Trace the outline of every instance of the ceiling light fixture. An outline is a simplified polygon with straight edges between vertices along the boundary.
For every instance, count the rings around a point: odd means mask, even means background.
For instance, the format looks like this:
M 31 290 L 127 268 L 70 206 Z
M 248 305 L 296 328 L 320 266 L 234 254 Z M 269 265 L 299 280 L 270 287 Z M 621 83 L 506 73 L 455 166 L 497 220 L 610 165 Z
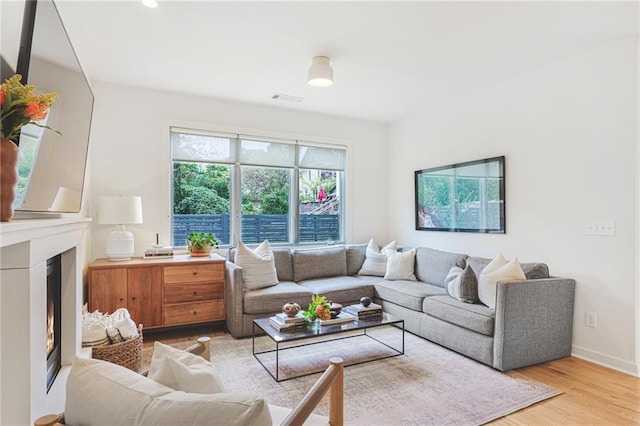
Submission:
M 142 0 L 142 3 L 147 7 L 152 8 L 156 8 L 158 5 L 158 1 L 156 0 Z
M 308 71 L 308 84 L 315 87 L 327 87 L 333 85 L 333 70 L 330 65 L 330 59 L 325 56 L 317 56 L 312 59 L 312 64 Z

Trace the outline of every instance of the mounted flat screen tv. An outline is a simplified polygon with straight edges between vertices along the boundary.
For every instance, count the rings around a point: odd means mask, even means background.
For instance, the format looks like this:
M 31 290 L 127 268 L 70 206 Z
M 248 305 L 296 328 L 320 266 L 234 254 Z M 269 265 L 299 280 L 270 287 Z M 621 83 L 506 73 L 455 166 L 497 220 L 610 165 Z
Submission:
M 416 230 L 435 231 L 491 233 L 505 234 L 505 156 L 496 157 L 415 171 L 415 216 Z
M 80 212 L 94 99 L 91 89 L 81 67 L 55 4 L 52 0 L 27 0 L 25 4 L 25 10 L 16 73 L 23 75 L 22 82 L 35 85 L 37 90 L 43 92 L 56 92 L 60 95 L 51 108 L 44 124 L 60 131 L 60 135 L 33 125 L 23 127 L 19 140 L 20 157 L 18 166 L 19 172 L 18 192 L 14 207 L 16 211 L 35 212 L 75 213 Z

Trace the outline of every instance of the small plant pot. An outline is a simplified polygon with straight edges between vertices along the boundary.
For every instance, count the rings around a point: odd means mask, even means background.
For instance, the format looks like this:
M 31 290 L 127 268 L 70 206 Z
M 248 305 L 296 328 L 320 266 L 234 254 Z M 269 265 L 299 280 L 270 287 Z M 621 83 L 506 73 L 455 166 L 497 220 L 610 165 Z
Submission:
M 210 245 L 205 246 L 201 248 L 199 248 L 189 245 L 188 248 L 189 255 L 193 257 L 205 257 L 210 256 L 210 255 L 212 248 Z

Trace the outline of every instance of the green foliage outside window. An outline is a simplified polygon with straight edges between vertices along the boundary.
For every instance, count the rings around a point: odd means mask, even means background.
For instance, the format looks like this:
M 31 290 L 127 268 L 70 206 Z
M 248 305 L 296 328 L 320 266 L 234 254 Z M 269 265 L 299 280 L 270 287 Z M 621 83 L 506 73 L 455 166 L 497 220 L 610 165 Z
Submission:
M 230 214 L 230 170 L 229 166 L 195 163 L 181 163 L 175 162 L 173 176 L 174 184 L 174 213 L 179 214 Z

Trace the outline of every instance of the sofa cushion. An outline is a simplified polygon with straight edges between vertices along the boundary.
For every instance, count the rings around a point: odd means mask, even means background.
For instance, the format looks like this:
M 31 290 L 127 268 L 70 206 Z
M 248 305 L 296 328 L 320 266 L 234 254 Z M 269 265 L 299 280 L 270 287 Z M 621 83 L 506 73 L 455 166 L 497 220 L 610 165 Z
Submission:
M 372 238 L 368 244 L 366 249 L 364 262 L 361 269 L 358 271 L 358 275 L 384 276 L 387 268 L 387 261 L 389 256 L 397 252 L 397 244 L 395 240 L 380 249 Z
M 475 274 L 469 265 L 468 265 L 463 269 L 457 266 L 452 267 L 445 280 L 445 289 L 450 296 L 462 302 L 469 303 L 476 303 L 478 300 L 478 282 Z
M 496 304 L 496 294 L 497 282 L 502 281 L 525 280 L 526 278 L 524 273 L 518 262 L 515 258 L 508 262 L 504 258 L 502 254 L 498 254 L 482 271 L 478 279 L 478 296 L 481 302 L 491 308 L 495 308 Z
M 386 271 L 384 275 L 384 279 L 389 280 L 402 280 L 417 281 L 416 277 L 414 273 L 416 249 L 414 248 L 404 252 L 398 252 L 387 257 L 387 264 Z
M 367 244 L 350 244 L 346 246 L 347 268 L 347 275 L 356 275 L 360 269 L 361 269 L 365 259 Z
M 422 310 L 427 314 L 433 317 L 464 328 L 489 336 L 493 336 L 494 330 L 495 311 L 482 304 L 471 304 L 462 302 L 447 296 L 433 296 L 424 299 Z
M 343 303 L 357 301 L 364 296 L 374 298 L 374 289 L 371 281 L 359 279 L 361 277 L 341 276 L 339 277 L 333 277 L 302 281 L 298 284 L 308 289 L 315 294 L 325 296 L 329 300 L 339 303 Z M 310 301 L 310 297 L 306 304 L 301 305 L 304 310 Z
M 343 276 L 347 275 L 347 265 L 346 248 L 342 246 L 327 247 L 308 249 L 292 249 L 293 263 L 293 280 L 296 282 L 317 278 Z
M 308 303 L 313 292 L 307 288 L 293 282 L 281 282 L 274 286 L 244 293 L 243 304 L 244 313 L 251 314 L 270 314 L 274 312 L 280 312 L 284 304 L 291 302 L 298 303 L 301 307 L 305 307 Z
M 272 286 L 278 283 L 278 279 L 275 266 L 274 256 L 271 250 L 268 240 L 265 240 L 253 250 L 249 248 L 242 242 L 239 242 L 235 256 L 235 263 L 239 266 L 243 268 L 243 276 L 245 288 L 249 290 L 253 290 Z
M 534 262 L 525 262 L 520 264 L 527 280 L 532 279 L 543 279 L 550 278 L 548 266 L 544 263 Z M 490 263 L 492 259 L 479 257 L 470 257 L 466 260 L 478 277 L 484 268 Z
M 464 254 L 446 252 L 424 247 L 419 247 L 416 252 L 415 273 L 418 280 L 442 287 L 444 287 L 444 281 L 450 270 L 454 265 L 464 269 L 466 265 L 465 261 L 468 256 Z
M 374 286 L 375 288 L 376 298 L 386 301 L 420 312 L 422 312 L 423 301 L 425 297 L 437 295 L 446 295 L 444 288 L 419 281 L 407 281 L 403 280 L 397 281 L 390 281 L 384 280 L 377 282 Z

